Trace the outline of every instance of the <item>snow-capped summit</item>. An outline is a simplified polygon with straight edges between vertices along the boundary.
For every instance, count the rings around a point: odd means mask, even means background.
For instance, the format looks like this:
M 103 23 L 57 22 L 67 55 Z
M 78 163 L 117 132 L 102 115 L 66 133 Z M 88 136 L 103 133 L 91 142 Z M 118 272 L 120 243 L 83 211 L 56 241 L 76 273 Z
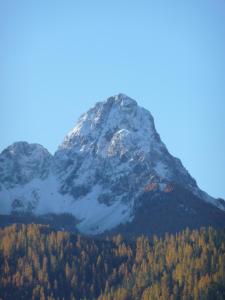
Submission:
M 36 213 L 53 212 L 72 212 L 79 222 L 77 226 L 80 231 L 91 234 L 95 234 L 116 228 L 121 224 L 133 224 L 134 220 L 137 224 L 142 217 L 137 220 L 140 210 L 150 208 L 149 216 L 158 204 L 163 202 L 171 195 L 176 195 L 164 203 L 173 203 L 175 196 L 181 195 L 176 205 L 178 216 L 181 210 L 186 215 L 190 214 L 190 223 L 194 215 L 205 209 L 208 201 L 221 207 L 221 201 L 217 202 L 211 197 L 199 189 L 196 182 L 190 175 L 179 160 L 171 155 L 155 129 L 154 120 L 150 112 L 139 106 L 135 100 L 123 94 L 119 94 L 99 103 L 82 115 L 75 126 L 67 135 L 53 157 L 41 146 L 36 144 L 16 143 L 9 147 L 0 154 L 0 177 L 2 189 L 0 193 L 0 202 L 4 198 L 4 204 L 11 203 L 12 209 L 29 210 Z M 158 201 L 152 207 L 150 203 L 155 199 Z M 9 205 L 7 211 L 11 211 Z M 218 210 L 214 205 L 213 209 Z M 198 206 L 193 208 L 193 204 Z M 211 220 L 208 215 L 207 219 Z
M 103 156 L 104 157 L 113 155 L 113 151 L 116 143 L 121 144 L 126 144 L 125 146 L 135 148 L 141 148 L 143 151 L 148 152 L 153 141 L 155 132 L 154 124 L 152 116 L 147 110 L 140 108 L 134 100 L 122 94 L 106 99 L 106 101 L 97 103 L 94 107 L 84 114 L 82 115 L 77 124 L 69 133 L 60 147 L 59 150 L 63 149 L 77 151 L 90 151 L 91 149 L 97 152 L 99 156 Z
M 181 177 L 192 186 L 196 186 L 196 182 L 188 173 L 179 160 L 170 155 L 166 147 L 156 131 L 153 118 L 149 111 L 137 105 L 136 101 L 123 94 L 120 94 L 116 96 L 108 98 L 106 101 L 98 103 L 81 117 L 76 125 L 65 138 L 55 155 L 56 160 L 62 164 L 62 172 L 69 175 L 65 168 L 68 170 L 76 169 L 76 175 L 81 170 L 83 176 L 89 168 L 94 173 L 104 162 L 104 169 L 110 173 L 110 180 L 114 180 L 118 170 L 120 177 L 124 177 L 127 171 L 130 175 L 138 177 L 137 181 L 140 181 L 140 175 L 137 169 L 141 168 L 141 178 L 145 174 L 145 180 L 141 179 L 142 185 L 153 175 L 165 180 L 179 181 Z M 89 170 L 88 178 L 96 182 L 96 174 L 91 175 Z M 131 172 L 134 167 L 136 172 Z M 81 177 L 77 176 L 80 183 Z M 76 181 L 74 177 L 72 182 Z
M 133 99 L 122 93 L 118 93 L 120 94 L 111 97 L 106 100 L 105 102 L 109 102 L 120 105 L 120 106 L 125 107 L 130 107 L 137 106 L 137 102 Z
M 49 173 L 49 168 L 51 164 L 52 158 L 50 152 L 42 146 L 38 144 L 29 144 L 26 142 L 16 142 L 8 147 L 1 153 L 0 158 L 0 184 L 4 184 L 8 188 L 12 187 L 18 184 L 22 185 L 27 183 L 34 178 L 45 178 Z

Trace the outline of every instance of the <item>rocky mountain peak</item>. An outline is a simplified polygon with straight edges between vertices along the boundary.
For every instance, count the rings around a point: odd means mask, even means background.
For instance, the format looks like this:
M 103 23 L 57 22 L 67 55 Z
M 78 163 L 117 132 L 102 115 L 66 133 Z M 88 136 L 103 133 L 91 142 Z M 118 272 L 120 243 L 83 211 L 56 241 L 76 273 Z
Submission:
M 138 106 L 136 101 L 123 94 L 119 94 L 109 98 L 103 102 L 99 102 L 91 109 L 81 116 L 76 125 L 65 138 L 58 150 L 69 151 L 83 151 L 88 152 L 92 151 L 101 156 L 111 156 L 115 153 L 114 149 L 123 148 L 122 152 L 126 151 L 123 147 L 127 147 L 127 151 L 131 151 L 136 150 L 133 148 L 139 148 L 140 151 L 148 152 L 152 144 L 159 142 L 159 137 L 155 130 L 153 117 L 151 115 L 148 111 Z
M 82 232 L 93 234 L 97 234 L 116 227 L 120 224 L 135 222 L 142 222 L 143 210 L 148 209 L 148 214 L 154 217 L 154 208 L 160 216 L 159 205 L 165 210 L 165 203 L 173 203 L 175 212 L 186 215 L 190 223 L 195 213 L 197 222 L 200 211 L 205 207 L 211 212 L 211 204 L 206 205 L 206 201 L 212 203 L 218 207 L 222 208 L 222 201 L 217 201 L 199 189 L 196 182 L 182 164 L 180 160 L 171 155 L 157 133 L 151 113 L 138 105 L 136 101 L 122 93 L 98 103 L 92 108 L 82 115 L 75 126 L 67 135 L 53 157 L 41 145 L 22 142 L 11 145 L 0 154 L 0 193 L 1 209 L 8 213 L 19 210 L 40 213 L 56 212 L 54 213 L 70 212 L 75 216 L 78 222 L 77 228 Z M 212 217 L 207 217 L 203 220 L 209 220 L 213 221 Z
M 28 182 L 34 178 L 45 178 L 49 173 L 49 167 L 52 161 L 52 157 L 48 150 L 41 145 L 32 143 L 32 144 L 22 141 L 14 143 L 8 147 L 1 153 L 0 158 L 0 183 L 4 183 L 6 186 L 10 187 L 16 184 L 24 184 Z
M 121 93 L 118 93 L 120 94 L 108 98 L 105 102 L 112 105 L 117 105 L 123 108 L 130 108 L 135 107 L 137 106 L 137 102 L 133 99 L 126 95 Z
M 104 205 L 117 214 L 117 218 L 124 222 L 132 218 L 132 207 L 139 205 L 139 196 L 148 191 L 149 187 L 156 186 L 159 192 L 164 191 L 171 182 L 182 184 L 193 190 L 198 188 L 196 183 L 178 159 L 172 156 L 164 145 L 155 129 L 153 117 L 149 111 L 137 105 L 136 101 L 123 94 L 120 94 L 109 98 L 105 101 L 99 102 L 92 108 L 82 115 L 77 124 L 68 134 L 55 154 L 55 160 L 57 164 L 57 171 L 61 180 L 61 186 L 60 191 L 65 194 L 71 194 L 77 203 L 91 205 L 95 202 L 94 216 L 88 221 L 81 222 L 80 229 L 86 231 L 92 231 L 99 230 L 92 224 L 99 222 L 103 214 L 97 210 Z M 101 227 L 114 225 L 113 214 L 109 218 L 104 220 L 105 224 Z M 78 217 L 83 218 L 87 210 L 84 208 Z

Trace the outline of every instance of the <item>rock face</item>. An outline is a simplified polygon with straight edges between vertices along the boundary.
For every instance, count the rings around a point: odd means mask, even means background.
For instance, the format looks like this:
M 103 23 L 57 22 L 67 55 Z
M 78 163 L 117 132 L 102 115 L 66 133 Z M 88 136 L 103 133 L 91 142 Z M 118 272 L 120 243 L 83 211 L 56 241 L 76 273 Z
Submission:
M 52 167 L 54 163 L 53 158 L 49 152 L 42 146 L 38 144 L 29 144 L 26 142 L 17 142 L 5 149 L 0 155 L 0 213 L 9 213 L 17 211 L 26 211 L 31 212 L 36 210 L 39 205 L 40 195 L 40 190 L 46 185 L 50 175 Z
M 12 188 L 16 185 L 23 185 L 27 183 L 31 180 L 35 178 L 39 178 L 44 179 L 49 175 L 50 167 L 52 162 L 52 158 L 49 152 L 42 146 L 38 144 L 29 144 L 26 142 L 18 142 L 13 144 L 7 148 L 1 153 L 0 160 L 0 184 L 5 186 L 7 189 Z
M 76 125 L 65 138 L 53 157 L 42 146 L 35 144 L 30 145 L 24 142 L 16 143 L 4 150 L 0 156 L 0 179 L 1 185 L 0 200 L 3 204 L 4 212 L 10 213 L 15 210 L 26 210 L 39 214 L 49 212 L 72 212 L 80 222 L 77 226 L 80 231 L 91 234 L 97 234 L 115 228 L 121 224 L 132 224 L 141 208 L 146 205 L 146 197 L 159 201 L 165 194 L 173 193 L 177 186 L 181 187 L 196 199 L 195 202 L 202 201 L 205 206 L 209 205 L 225 218 L 225 213 L 208 203 L 209 202 L 222 208 L 223 205 L 199 189 L 195 181 L 177 158 L 173 157 L 169 152 L 156 131 L 152 115 L 146 110 L 138 106 L 136 101 L 123 94 L 119 94 L 95 105 L 92 109 L 83 114 Z
M 120 93 L 118 96 L 109 98 L 106 102 L 97 103 L 95 107 L 82 116 L 73 130 L 68 134 L 56 153 L 55 158 L 58 163 L 60 173 L 63 179 L 62 191 L 71 193 L 77 196 L 77 189 L 84 196 L 94 185 L 98 184 L 104 189 L 109 191 L 111 196 L 112 191 L 115 196 L 119 196 L 124 202 L 129 202 L 140 189 L 153 180 L 160 181 L 174 181 L 187 185 L 191 188 L 197 187 L 195 181 L 188 173 L 179 160 L 170 155 L 155 129 L 153 118 L 147 110 L 139 107 L 135 101 Z

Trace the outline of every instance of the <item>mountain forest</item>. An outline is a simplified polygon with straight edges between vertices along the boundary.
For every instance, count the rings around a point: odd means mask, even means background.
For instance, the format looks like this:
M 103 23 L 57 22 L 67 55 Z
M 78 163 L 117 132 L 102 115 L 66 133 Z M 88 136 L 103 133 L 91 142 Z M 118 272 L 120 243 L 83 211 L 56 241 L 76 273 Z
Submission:
M 215 229 L 211 227 L 192 230 L 187 229 L 177 234 L 172 235 L 166 234 L 162 237 L 153 236 L 148 238 L 142 235 L 133 240 L 126 240 L 121 234 L 103 239 L 89 237 L 63 231 L 56 230 L 47 225 L 29 224 L 31 225 L 13 225 L 0 229 L 0 299 L 5 300 L 17 299 L 48 300 L 74 299 L 122 300 L 151 299 L 155 300 L 202 299 L 220 300 L 225 299 L 225 231 Z

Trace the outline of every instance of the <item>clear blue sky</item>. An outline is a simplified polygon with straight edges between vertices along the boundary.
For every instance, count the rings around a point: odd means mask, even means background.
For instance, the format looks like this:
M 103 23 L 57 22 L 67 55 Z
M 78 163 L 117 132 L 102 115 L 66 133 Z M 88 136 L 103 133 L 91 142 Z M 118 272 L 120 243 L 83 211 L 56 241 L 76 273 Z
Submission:
M 21 140 L 40 143 L 53 153 L 65 135 L 75 124 L 79 116 L 97 101 L 121 92 L 133 97 L 153 114 L 158 132 L 172 154 L 180 158 L 188 170 L 196 179 L 200 187 L 212 195 L 225 198 L 225 0 L 154 0 L 126 1 L 121 0 L 107 1 L 56 1 L 58 0 L 21 1 L 2 0 L 0 4 L 0 151 L 11 143 Z

